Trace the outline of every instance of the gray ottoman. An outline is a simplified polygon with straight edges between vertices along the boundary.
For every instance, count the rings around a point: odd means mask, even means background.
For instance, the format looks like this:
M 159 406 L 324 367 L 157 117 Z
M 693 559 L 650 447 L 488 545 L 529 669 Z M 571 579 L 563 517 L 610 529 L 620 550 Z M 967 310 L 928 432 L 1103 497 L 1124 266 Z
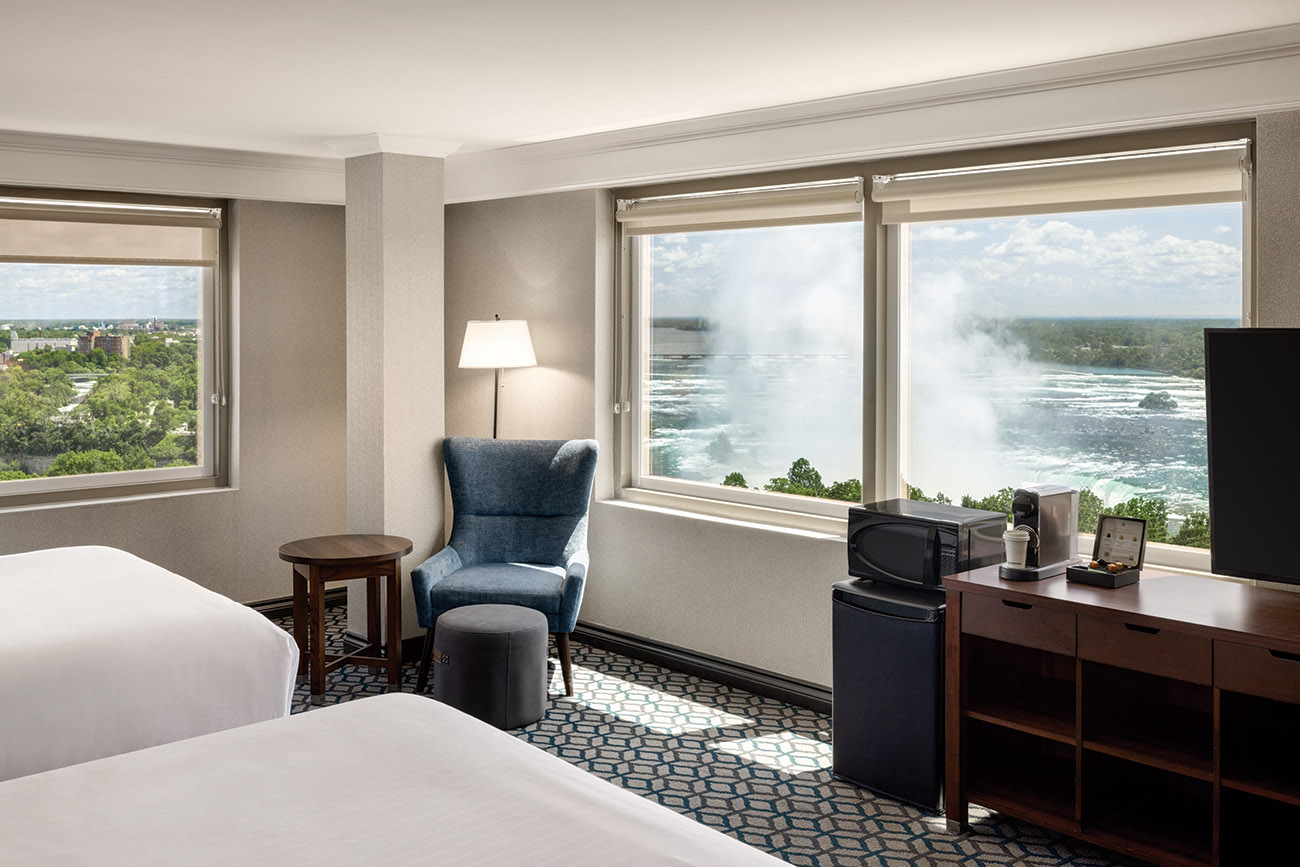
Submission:
M 547 697 L 547 617 L 539 611 L 514 605 L 479 604 L 452 609 L 438 617 L 434 632 L 433 665 L 433 694 L 434 698 L 502 729 L 518 728 L 536 722 L 543 716 Z

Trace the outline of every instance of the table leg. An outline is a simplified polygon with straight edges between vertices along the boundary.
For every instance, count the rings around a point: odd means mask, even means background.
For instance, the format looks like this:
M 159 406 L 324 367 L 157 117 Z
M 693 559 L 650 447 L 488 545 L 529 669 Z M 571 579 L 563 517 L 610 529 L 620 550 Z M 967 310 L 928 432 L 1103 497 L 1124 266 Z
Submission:
M 381 629 L 381 604 L 380 593 L 383 575 L 366 577 L 367 599 L 367 627 L 366 638 L 371 647 L 366 651 L 368 655 L 378 656 L 383 646 L 383 641 Z M 380 672 L 378 666 L 370 666 L 368 670 L 372 675 L 376 675 Z
M 310 620 L 309 641 L 311 650 L 310 673 L 310 683 L 311 703 L 315 705 L 323 704 L 323 696 L 325 689 L 325 629 L 324 582 L 321 578 L 319 566 L 310 565 L 308 594 L 310 607 Z
M 306 579 L 299 573 L 299 567 L 295 565 L 293 569 L 293 634 L 299 650 L 297 682 L 300 686 L 305 683 L 308 670 L 309 639 L 308 596 Z
M 401 656 L 402 634 L 400 578 L 401 570 L 400 559 L 396 559 L 391 562 L 387 585 L 387 641 L 386 656 L 388 664 L 388 681 L 390 685 L 390 691 L 399 691 L 402 677 L 401 670 Z

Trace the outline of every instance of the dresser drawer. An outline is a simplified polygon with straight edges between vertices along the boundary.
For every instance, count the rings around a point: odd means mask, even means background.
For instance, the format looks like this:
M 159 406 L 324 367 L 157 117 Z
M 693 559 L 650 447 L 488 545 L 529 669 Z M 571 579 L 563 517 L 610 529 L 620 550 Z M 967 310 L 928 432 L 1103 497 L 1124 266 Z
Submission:
M 1163 628 L 1159 629 L 1115 619 L 1079 615 L 1079 654 L 1081 658 L 1118 667 L 1209 686 L 1212 681 L 1212 639 Z
M 1214 685 L 1227 690 L 1254 695 L 1300 705 L 1300 654 L 1292 654 L 1222 641 L 1214 641 Z
M 1075 655 L 1076 639 L 1076 619 L 1074 614 L 1036 605 L 971 594 L 962 594 L 962 632 L 1070 656 Z

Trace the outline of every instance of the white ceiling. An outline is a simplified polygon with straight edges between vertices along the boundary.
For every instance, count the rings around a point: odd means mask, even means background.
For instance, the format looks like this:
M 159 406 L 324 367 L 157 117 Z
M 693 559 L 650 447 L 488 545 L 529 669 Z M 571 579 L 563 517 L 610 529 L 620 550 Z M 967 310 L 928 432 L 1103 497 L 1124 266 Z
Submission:
M 472 0 L 218 0 L 202 4 L 172 0 L 0 0 L 5 49 L 0 55 L 0 129 L 314 156 L 329 156 L 328 140 L 377 132 L 455 141 L 464 152 L 864 92 L 1300 22 L 1297 0 L 1096 0 L 1070 4 L 1040 0 L 919 0 L 885 3 L 874 0 Z

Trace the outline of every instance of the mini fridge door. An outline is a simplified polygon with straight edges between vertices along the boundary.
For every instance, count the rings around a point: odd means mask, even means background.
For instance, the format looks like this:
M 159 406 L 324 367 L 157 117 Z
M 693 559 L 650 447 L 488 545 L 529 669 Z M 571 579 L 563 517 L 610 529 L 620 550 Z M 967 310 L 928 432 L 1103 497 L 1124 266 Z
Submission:
M 833 586 L 833 774 L 849 781 L 932 812 L 943 811 L 944 633 L 944 592 L 848 580 Z

